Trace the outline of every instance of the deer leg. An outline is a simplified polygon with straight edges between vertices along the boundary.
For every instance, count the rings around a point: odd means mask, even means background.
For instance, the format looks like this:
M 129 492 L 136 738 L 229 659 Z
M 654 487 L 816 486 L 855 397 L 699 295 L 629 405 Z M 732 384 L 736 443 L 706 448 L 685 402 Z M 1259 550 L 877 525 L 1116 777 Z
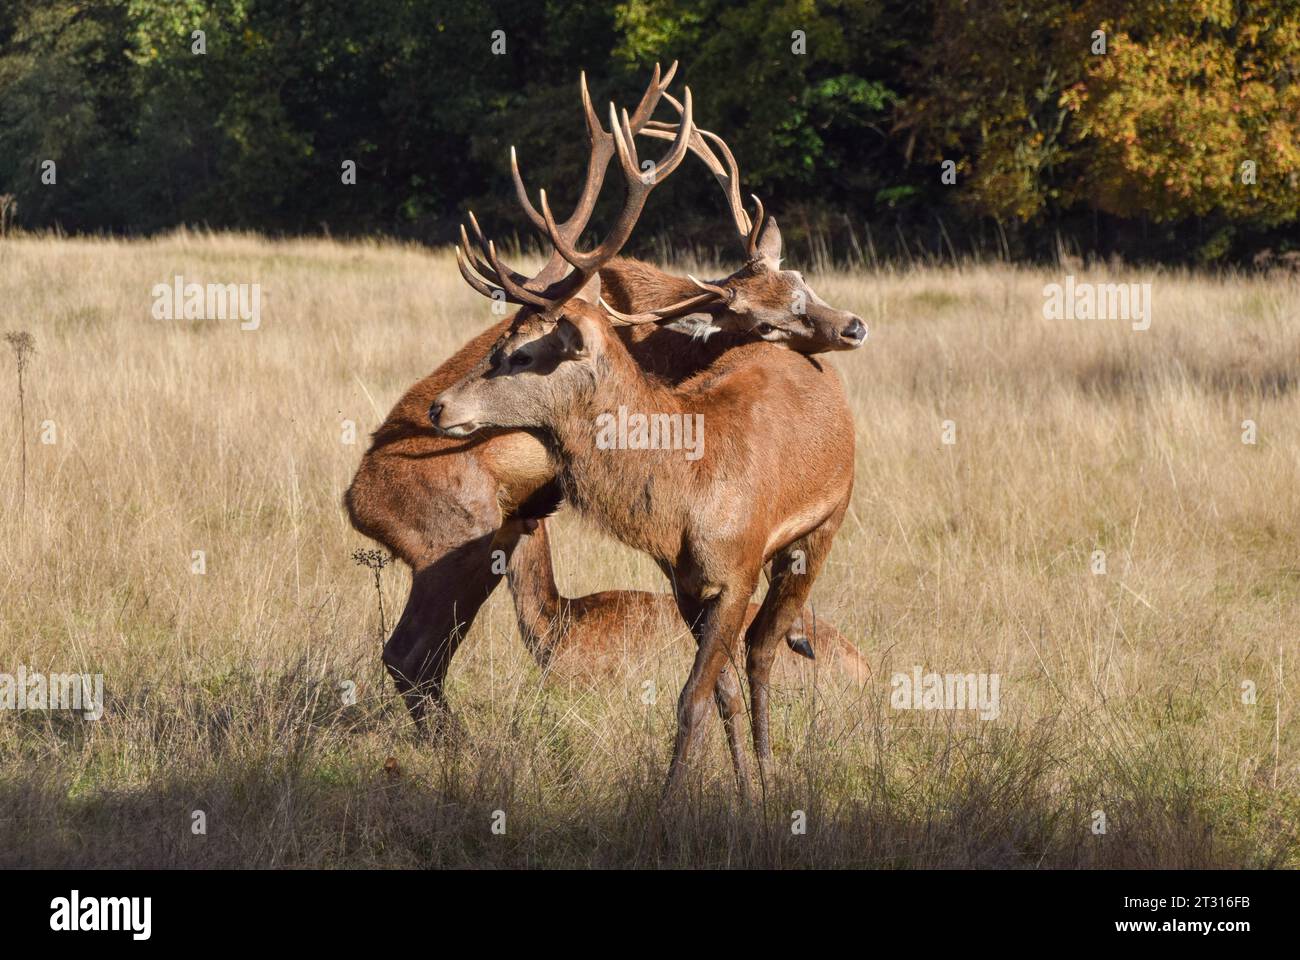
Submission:
M 746 632 L 747 667 L 752 709 L 751 721 L 755 752 L 758 759 L 760 778 L 764 791 L 771 780 L 771 763 L 769 681 L 773 660 L 791 625 L 800 617 L 809 593 L 826 559 L 843 513 L 843 508 L 821 525 L 777 553 L 773 559 L 771 584 L 758 613 Z
M 718 597 L 703 604 L 678 594 L 679 607 L 696 637 L 697 651 L 694 664 L 678 699 L 678 728 L 673 755 L 663 795 L 666 802 L 680 792 L 686 774 L 688 758 L 694 749 L 707 711 L 709 694 L 713 693 L 723 718 L 739 789 L 746 802 L 750 799 L 752 775 L 739 728 L 740 717 L 744 715 L 744 703 L 734 665 L 748 604 L 749 592 L 725 589 Z
M 493 534 L 487 534 L 455 548 L 425 567 L 413 572 L 411 589 L 405 608 L 385 646 L 382 658 L 417 725 L 421 724 L 431 707 L 439 727 L 452 719 L 444 695 L 445 679 L 452 657 L 479 610 L 503 575 L 493 571 L 503 566 L 493 563 L 493 549 L 510 549 L 514 544 L 501 545 Z
M 559 594 L 555 580 L 546 522 L 543 518 L 514 521 L 521 533 L 516 539 L 507 568 L 507 582 L 514 602 L 520 635 L 528 651 L 541 670 L 548 670 L 557 654 L 565 647 L 567 636 L 566 603 Z
M 802 610 L 795 617 L 785 635 L 786 643 L 793 652 L 808 659 L 815 659 L 815 654 L 807 636 L 807 629 L 803 612 Z M 770 586 L 772 572 L 772 561 L 770 560 L 764 566 L 764 575 Z
M 434 706 L 435 723 L 440 727 L 451 720 L 442 689 L 447 668 L 463 633 L 456 628 L 455 603 L 441 594 L 425 571 L 413 572 L 411 588 L 406 605 L 384 648 L 382 659 L 417 726 L 423 726 L 428 705 Z M 441 637 L 440 643 L 430 641 L 436 631 Z
M 753 773 L 742 729 L 746 712 L 743 694 L 740 687 L 738 667 L 736 663 L 739 643 L 733 643 L 728 654 L 728 662 L 719 676 L 715 689 L 715 700 L 722 720 L 728 743 L 740 797 L 745 804 L 753 805 Z
M 729 647 L 728 663 L 719 675 L 714 692 L 715 700 L 724 728 L 740 795 L 746 803 L 753 803 L 752 786 L 753 776 L 747 748 L 741 729 L 742 719 L 746 713 L 744 699 L 739 682 L 738 643 L 732 643 Z M 701 635 L 697 627 L 703 625 L 706 607 L 698 601 L 679 593 L 676 598 L 679 610 L 690 627 L 699 647 Z

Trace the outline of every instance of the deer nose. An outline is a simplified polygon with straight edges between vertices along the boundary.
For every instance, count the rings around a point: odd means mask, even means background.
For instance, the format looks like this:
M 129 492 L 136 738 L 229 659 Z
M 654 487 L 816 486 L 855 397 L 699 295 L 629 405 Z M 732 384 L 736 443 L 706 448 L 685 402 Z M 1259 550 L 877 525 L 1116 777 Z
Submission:
M 841 337 L 847 341 L 859 343 L 866 339 L 867 332 L 866 328 L 858 316 L 852 316 L 850 322 L 841 332 Z
M 435 427 L 439 425 L 440 418 L 443 410 L 443 404 L 435 400 L 429 408 L 428 415 L 431 422 Z

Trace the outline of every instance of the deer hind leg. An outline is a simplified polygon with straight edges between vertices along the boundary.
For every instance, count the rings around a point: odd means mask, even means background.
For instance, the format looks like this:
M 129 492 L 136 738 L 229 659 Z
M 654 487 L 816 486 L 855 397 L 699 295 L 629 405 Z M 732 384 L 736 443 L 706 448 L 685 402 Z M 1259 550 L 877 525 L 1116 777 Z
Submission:
M 452 720 L 443 689 L 450 662 L 480 609 L 503 576 L 504 565 L 493 554 L 502 549 L 507 557 L 515 542 L 502 540 L 503 530 L 484 534 L 452 549 L 413 573 L 411 590 L 405 608 L 385 646 L 382 659 L 417 724 L 421 724 L 431 709 L 439 726 Z
M 842 508 L 818 527 L 781 550 L 773 558 L 771 583 L 759 611 L 746 632 L 747 672 L 750 688 L 754 750 L 758 759 L 760 777 L 764 790 L 771 781 L 771 760 L 769 686 L 772 663 L 792 624 L 801 618 L 805 603 L 828 554 L 844 512 Z
M 786 642 L 791 651 L 800 656 L 809 659 L 815 659 L 815 653 L 808 636 L 808 631 L 814 623 L 814 618 L 810 609 L 806 608 L 796 615 L 785 635 Z M 763 567 L 766 582 L 770 584 L 772 575 L 773 563 L 770 559 Z
M 747 611 L 750 592 L 726 590 L 712 601 L 702 602 L 678 593 L 678 605 L 697 642 L 696 658 L 678 701 L 678 730 L 663 796 L 666 802 L 679 793 L 686 775 L 688 758 L 695 749 L 707 713 L 709 694 L 713 693 L 726 732 L 739 792 L 746 803 L 752 801 L 752 771 L 740 727 L 745 710 L 737 669 L 740 636 Z
M 406 523 L 387 525 L 380 529 L 358 528 L 385 543 L 412 567 L 412 583 L 407 604 L 384 648 L 383 661 L 418 726 L 431 708 L 438 723 L 451 722 L 443 687 L 450 662 L 480 609 L 504 575 L 507 563 L 520 538 L 521 524 L 503 517 L 494 491 L 474 502 L 468 498 L 455 509 L 444 507 L 438 526 L 442 534 L 436 540 L 431 531 Z M 558 490 L 547 485 L 519 506 L 518 518 L 552 513 L 559 503 Z M 407 514 L 394 510 L 403 519 Z

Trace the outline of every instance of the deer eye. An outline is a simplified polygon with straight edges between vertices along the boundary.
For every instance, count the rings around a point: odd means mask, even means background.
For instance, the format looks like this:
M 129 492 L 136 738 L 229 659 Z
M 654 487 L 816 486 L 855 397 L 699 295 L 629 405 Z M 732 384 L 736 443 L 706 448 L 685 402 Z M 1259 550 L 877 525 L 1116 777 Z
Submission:
M 532 362 L 532 358 L 530 355 L 521 353 L 513 356 L 511 362 L 513 367 L 520 368 L 529 366 Z
M 763 322 L 757 326 L 757 330 L 760 335 L 767 335 L 775 331 L 776 328 L 770 323 Z

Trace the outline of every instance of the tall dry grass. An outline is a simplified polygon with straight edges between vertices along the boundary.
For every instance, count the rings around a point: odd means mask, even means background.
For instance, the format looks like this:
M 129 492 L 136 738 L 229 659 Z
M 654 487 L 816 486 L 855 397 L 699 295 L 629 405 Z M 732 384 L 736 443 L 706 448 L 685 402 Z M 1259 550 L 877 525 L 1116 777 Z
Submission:
M 0 668 L 103 673 L 107 704 L 98 723 L 60 713 L 0 711 L 0 865 L 267 866 L 1296 866 L 1300 860 L 1295 680 L 1300 591 L 1300 285 L 1286 277 L 1092 273 L 1093 279 L 1152 280 L 1156 315 L 1150 331 L 1134 333 L 1124 321 L 1044 321 L 1039 310 L 1051 271 L 989 266 L 812 275 L 823 298 L 863 314 L 872 332 L 864 350 L 831 359 L 847 383 L 858 423 L 855 501 L 813 599 L 868 655 L 876 675 L 861 691 L 820 669 L 784 673 L 773 707 L 780 776 L 758 812 L 734 809 L 729 764 L 715 723 L 699 791 L 664 831 L 651 828 L 691 645 L 677 630 L 649 638 L 607 683 L 544 682 L 520 644 L 504 589 L 489 601 L 452 667 L 450 695 L 467 735 L 449 745 L 414 737 L 379 665 L 378 608 L 371 572 L 350 558 L 368 543 L 351 531 L 339 501 L 373 428 L 402 391 L 493 317 L 458 278 L 450 256 L 401 246 L 177 234 L 147 242 L 27 237 L 0 242 L 0 327 L 31 331 L 38 351 L 25 375 L 29 464 L 26 507 L 20 505 L 15 373 L 7 356 L 1 379 Z M 556 565 L 567 594 L 617 587 L 665 588 L 652 564 L 564 515 L 555 526 Z M 262 329 L 242 333 L 234 321 L 152 321 L 150 288 L 178 273 L 198 282 L 262 284 Z M 890 676 L 913 669 L 1001 674 L 1001 715 L 891 709 Z M 407 572 L 391 565 L 380 576 L 388 620 L 405 602 Z M 1106 551 L 1106 575 L 1089 572 L 1093 551 Z M 1258 443 L 1242 443 L 1244 419 L 1258 423 Z M 357 444 L 341 443 L 346 419 L 358 424 Z M 206 574 L 190 573 L 194 550 L 205 551 Z M 941 443 L 942 421 L 955 422 L 957 443 Z M 195 810 L 206 813 L 206 835 L 191 831 Z M 38 442 L 48 419 L 58 442 Z

